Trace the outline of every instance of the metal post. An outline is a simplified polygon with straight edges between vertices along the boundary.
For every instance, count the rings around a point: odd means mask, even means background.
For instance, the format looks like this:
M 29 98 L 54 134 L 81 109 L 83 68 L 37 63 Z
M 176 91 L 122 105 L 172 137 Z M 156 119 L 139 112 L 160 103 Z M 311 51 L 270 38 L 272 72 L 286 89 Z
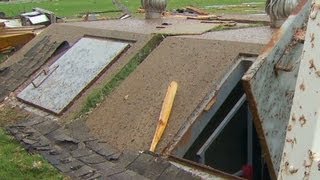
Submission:
M 227 115 L 224 119 L 212 134 L 207 140 L 197 153 L 197 157 L 199 158 L 199 162 L 203 164 L 205 164 L 205 153 L 215 139 L 218 137 L 225 127 L 231 120 L 244 103 L 246 100 L 246 95 L 244 94 L 234 106 Z

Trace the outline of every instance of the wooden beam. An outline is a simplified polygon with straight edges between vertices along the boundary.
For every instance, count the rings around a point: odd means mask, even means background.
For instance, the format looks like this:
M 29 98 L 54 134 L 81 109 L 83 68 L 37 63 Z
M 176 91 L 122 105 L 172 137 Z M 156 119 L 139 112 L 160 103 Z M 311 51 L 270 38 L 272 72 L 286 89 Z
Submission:
M 170 115 L 175 97 L 177 90 L 178 86 L 177 82 L 173 81 L 172 81 L 169 86 L 164 100 L 159 118 L 158 123 L 155 134 L 154 135 L 150 149 L 151 152 L 154 152 L 158 143 L 160 140 L 167 125 Z

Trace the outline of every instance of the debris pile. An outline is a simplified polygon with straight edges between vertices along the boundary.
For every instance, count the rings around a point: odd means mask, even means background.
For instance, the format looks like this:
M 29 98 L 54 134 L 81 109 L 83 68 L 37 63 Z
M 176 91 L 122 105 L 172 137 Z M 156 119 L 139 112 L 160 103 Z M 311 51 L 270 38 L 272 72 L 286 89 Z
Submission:
M 31 12 L 22 13 L 20 16 L 21 22 L 23 26 L 36 25 L 49 25 L 57 22 L 57 18 L 55 14 L 53 12 L 40 8 L 33 8 L 33 11 Z
M 0 43 L 1 41 L 0 48 L 0 53 L 9 53 L 14 51 L 20 48 L 25 44 L 35 37 L 37 33 L 38 33 L 46 26 L 41 25 L 35 26 L 31 26 L 11 27 L 6 27 L 6 23 L 2 22 L 0 24 Z

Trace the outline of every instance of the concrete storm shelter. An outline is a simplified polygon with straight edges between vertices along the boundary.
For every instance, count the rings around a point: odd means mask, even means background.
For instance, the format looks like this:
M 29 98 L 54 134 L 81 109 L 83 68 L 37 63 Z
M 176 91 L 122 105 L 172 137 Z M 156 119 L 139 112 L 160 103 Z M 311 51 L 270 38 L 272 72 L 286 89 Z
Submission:
M 170 17 L 156 20 L 143 20 L 133 19 L 69 23 L 52 25 L 9 59 L 6 63 L 1 65 L 0 99 L 5 102 L 18 105 L 22 110 L 33 114 L 27 119 L 11 126 L 7 129 L 30 150 L 40 153 L 52 164 L 61 171 L 72 177 L 86 179 L 110 179 L 114 178 L 123 179 L 199 179 L 203 178 L 234 179 L 247 178 L 245 168 L 254 168 L 253 177 L 269 177 L 270 169 L 262 156 L 264 149 L 260 145 L 258 134 L 253 123 L 253 116 L 249 108 L 245 91 L 240 80 L 260 54 L 274 32 L 268 26 L 250 27 L 254 21 L 250 24 L 241 22 L 237 25 L 240 29 L 214 31 L 219 24 Z M 167 88 L 171 81 L 176 81 L 179 86 L 168 125 L 154 154 L 148 151 L 156 128 L 162 104 Z

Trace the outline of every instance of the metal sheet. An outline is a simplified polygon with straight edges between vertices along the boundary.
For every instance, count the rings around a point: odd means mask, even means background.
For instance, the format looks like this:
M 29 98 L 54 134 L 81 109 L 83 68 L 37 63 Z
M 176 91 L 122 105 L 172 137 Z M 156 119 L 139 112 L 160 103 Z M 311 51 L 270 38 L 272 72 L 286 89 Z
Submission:
M 285 144 L 281 163 L 281 167 L 278 179 L 309 179 L 311 180 L 320 178 L 320 108 L 319 102 L 320 96 L 319 92 L 320 86 L 320 35 L 319 31 L 320 13 L 320 0 L 317 0 L 313 6 L 308 23 L 305 41 L 300 66 L 293 102 L 288 125 Z
M 43 14 L 41 15 L 34 16 L 32 17 L 28 17 L 28 19 L 29 19 L 31 23 L 35 25 L 36 24 L 45 23 L 43 22 L 48 22 L 49 20 L 47 16 Z
M 279 171 L 282 152 L 285 140 L 286 129 L 292 103 L 293 94 L 296 83 L 296 77 L 298 72 L 300 60 L 300 56 L 303 46 L 299 43 L 292 41 L 296 30 L 302 27 L 307 19 L 309 13 L 310 5 L 309 1 L 303 0 L 296 10 L 294 12 L 283 25 L 274 35 L 264 51 L 258 58 L 243 78 L 245 89 L 256 127 L 262 148 L 272 179 L 276 179 Z
M 22 92 L 18 94 L 18 98 L 29 103 L 53 112 L 57 114 L 61 113 L 76 96 L 104 69 L 126 48 L 130 45 L 125 43 L 99 39 L 87 38 L 82 38 L 70 49 L 46 70 L 41 71 L 39 75 L 33 80 L 33 83 L 29 84 Z

